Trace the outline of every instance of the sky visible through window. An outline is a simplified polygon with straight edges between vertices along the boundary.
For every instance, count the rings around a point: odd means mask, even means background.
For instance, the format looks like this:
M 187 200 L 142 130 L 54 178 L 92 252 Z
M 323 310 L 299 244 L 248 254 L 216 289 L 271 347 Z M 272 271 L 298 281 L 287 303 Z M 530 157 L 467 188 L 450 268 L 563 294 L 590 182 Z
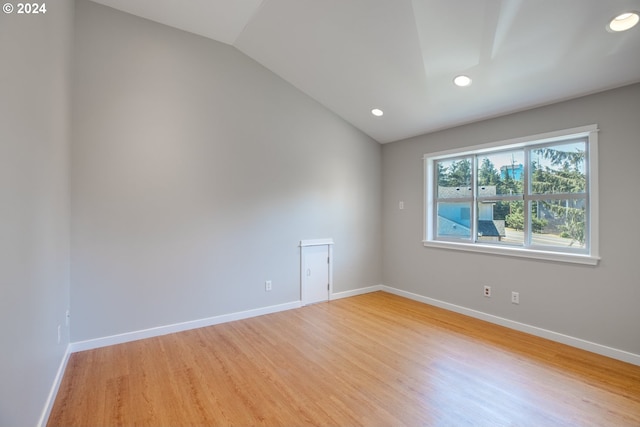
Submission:
M 488 156 L 498 171 L 505 166 L 509 167 L 513 165 L 524 164 L 524 149 L 517 149 L 517 150 L 483 154 L 478 155 L 479 160 Z M 563 151 L 567 153 L 585 153 L 585 143 L 581 141 L 580 142 L 576 142 L 554 146 L 552 148 Z M 534 149 L 532 151 L 531 160 L 538 163 L 541 167 L 553 167 L 551 160 L 544 157 Z M 584 174 L 586 166 L 583 161 L 578 167 L 580 172 Z

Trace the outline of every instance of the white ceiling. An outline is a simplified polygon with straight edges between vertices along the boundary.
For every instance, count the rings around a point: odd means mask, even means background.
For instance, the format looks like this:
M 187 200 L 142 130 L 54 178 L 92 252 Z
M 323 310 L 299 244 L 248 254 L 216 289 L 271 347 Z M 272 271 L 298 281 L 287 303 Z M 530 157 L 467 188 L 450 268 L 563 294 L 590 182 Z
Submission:
M 640 81 L 640 25 L 624 33 L 610 33 L 604 28 L 610 19 L 625 11 L 640 10 L 640 0 L 188 0 L 93 0 L 98 3 L 232 45 L 286 80 L 379 142 L 383 143 L 551 103 Z M 467 74 L 474 80 L 468 88 L 455 87 L 451 81 L 457 74 Z M 376 118 L 369 111 L 376 107 L 385 111 L 384 117 Z

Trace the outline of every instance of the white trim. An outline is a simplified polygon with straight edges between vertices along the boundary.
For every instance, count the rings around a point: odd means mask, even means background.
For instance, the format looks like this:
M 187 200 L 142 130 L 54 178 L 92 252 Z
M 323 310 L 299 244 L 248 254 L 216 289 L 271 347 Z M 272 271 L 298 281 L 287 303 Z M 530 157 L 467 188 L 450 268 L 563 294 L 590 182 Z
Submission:
M 534 140 L 537 144 L 566 140 L 568 136 L 579 138 L 585 136 L 591 136 L 599 131 L 597 124 L 592 124 L 573 128 L 555 131 L 534 135 L 480 144 L 430 153 L 423 156 L 423 160 L 431 159 L 435 160 L 457 154 L 464 154 L 469 152 L 480 153 L 484 151 L 491 151 L 498 147 L 503 148 L 506 150 L 513 148 L 521 148 L 527 146 Z
M 69 358 L 72 352 L 71 349 L 71 343 L 66 348 L 65 352 L 59 366 L 44 407 L 43 411 L 37 424 L 38 427 L 44 427 L 46 426 L 54 404 L 60 386 L 68 363 Z
M 373 292 L 382 291 L 486 321 L 557 342 L 636 365 L 640 366 L 640 355 L 526 324 L 420 295 L 381 284 L 332 294 L 329 299 L 336 300 Z M 71 353 L 93 349 L 187 330 L 219 324 L 302 307 L 301 300 L 288 303 L 255 309 L 170 325 L 142 330 L 84 341 L 70 343 L 57 374 L 38 426 L 44 426 L 51 410 L 58 389 Z
M 322 239 L 313 239 L 301 240 L 299 246 L 301 247 L 312 246 L 333 245 L 334 245 L 334 242 L 332 238 L 326 238 Z
M 329 301 L 331 300 L 331 296 L 333 292 L 334 287 L 333 278 L 333 266 L 334 262 L 333 255 L 333 240 L 332 242 L 327 244 L 328 248 L 328 282 L 329 280 L 328 287 L 328 291 L 327 300 Z
M 60 380 L 69 357 L 71 353 L 94 349 L 153 337 L 230 322 L 303 307 L 302 301 L 293 301 L 293 302 L 250 310 L 222 315 L 191 321 L 135 331 L 88 340 L 73 342 L 67 347 L 67 353 L 63 362 L 64 364 L 59 371 Z M 333 300 L 383 290 L 383 284 L 374 286 L 330 294 L 330 299 Z
M 383 285 L 377 285 L 373 286 L 346 291 L 335 293 L 330 294 L 330 300 L 335 300 L 364 294 L 383 290 Z
M 301 301 L 295 301 L 293 302 L 233 313 L 168 325 L 130 332 L 99 338 L 70 343 L 71 352 L 77 352 L 82 351 L 149 338 L 194 329 L 205 327 L 228 322 L 245 319 L 292 309 L 300 308 L 302 305 Z
M 598 129 L 594 124 L 594 128 L 589 134 L 588 159 L 588 171 L 589 209 L 589 233 L 591 257 L 599 259 L 599 187 L 598 150 Z
M 442 301 L 383 285 L 381 290 L 387 292 L 400 296 L 455 312 L 503 326 L 516 330 L 564 344 L 598 354 L 640 366 L 640 355 L 617 349 L 571 336 L 522 323 Z
M 425 240 L 422 244 L 426 247 L 434 247 L 455 250 L 484 253 L 488 254 L 512 256 L 526 258 L 550 261 L 582 264 L 591 265 L 597 265 L 601 257 L 584 254 L 578 254 L 537 250 L 517 247 L 492 245 L 477 243 L 461 243 L 449 241 L 437 240 Z
M 583 264 L 595 266 L 600 262 L 599 243 L 598 156 L 598 126 L 594 124 L 568 129 L 555 131 L 529 136 L 424 154 L 423 159 L 424 174 L 423 179 L 424 208 L 423 219 L 423 245 L 429 247 L 512 256 L 550 261 Z M 588 200 L 587 247 L 589 253 L 574 251 L 565 248 L 535 247 L 528 245 L 517 247 L 505 245 L 479 243 L 474 239 L 453 241 L 436 238 L 435 198 L 434 186 L 429 184 L 435 180 L 434 164 L 437 160 L 454 156 L 475 155 L 485 152 L 493 152 L 498 148 L 506 150 L 560 142 L 577 138 L 587 138 L 587 178 Z M 474 228 L 470 236 L 476 236 Z M 474 177 L 477 172 L 474 165 Z M 472 203 L 474 210 L 476 205 Z M 525 203 L 527 198 L 525 193 Z

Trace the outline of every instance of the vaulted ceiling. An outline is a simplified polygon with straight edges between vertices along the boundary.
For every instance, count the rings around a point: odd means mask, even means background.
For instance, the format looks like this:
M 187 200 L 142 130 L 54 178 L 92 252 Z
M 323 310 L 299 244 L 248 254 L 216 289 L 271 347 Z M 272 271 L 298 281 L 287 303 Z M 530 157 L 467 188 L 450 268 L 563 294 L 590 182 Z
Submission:
M 618 33 L 607 31 L 606 26 L 612 18 L 624 12 L 640 10 L 639 0 L 188 0 L 93 0 L 98 3 L 231 45 L 263 65 L 381 143 L 385 143 L 462 124 L 560 101 L 640 81 L 640 26 Z M 458 87 L 453 84 L 454 77 L 463 73 L 473 79 L 470 86 Z M 384 116 L 376 117 L 370 113 L 373 108 L 384 110 Z

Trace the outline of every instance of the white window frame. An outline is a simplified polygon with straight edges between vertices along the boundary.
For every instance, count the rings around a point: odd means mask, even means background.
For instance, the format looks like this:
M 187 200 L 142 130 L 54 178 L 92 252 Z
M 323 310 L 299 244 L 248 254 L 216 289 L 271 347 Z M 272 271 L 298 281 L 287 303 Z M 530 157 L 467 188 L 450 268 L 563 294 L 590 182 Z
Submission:
M 424 162 L 424 227 L 423 244 L 427 247 L 431 247 L 538 259 L 552 261 L 596 265 L 600 259 L 599 252 L 598 217 L 598 126 L 590 125 L 479 145 L 427 154 L 423 156 Z M 585 168 L 587 177 L 586 191 L 588 200 L 586 226 L 586 250 L 582 252 L 573 252 L 557 248 L 528 246 L 526 241 L 524 246 L 513 246 L 475 241 L 475 224 L 472 228 L 472 236 L 470 240 L 436 238 L 436 206 L 435 165 L 438 160 L 512 149 L 525 149 L 534 145 L 557 143 L 587 137 L 587 152 Z M 472 223 L 475 223 L 477 207 L 475 201 L 471 204 Z M 475 171 L 472 178 L 475 179 Z

